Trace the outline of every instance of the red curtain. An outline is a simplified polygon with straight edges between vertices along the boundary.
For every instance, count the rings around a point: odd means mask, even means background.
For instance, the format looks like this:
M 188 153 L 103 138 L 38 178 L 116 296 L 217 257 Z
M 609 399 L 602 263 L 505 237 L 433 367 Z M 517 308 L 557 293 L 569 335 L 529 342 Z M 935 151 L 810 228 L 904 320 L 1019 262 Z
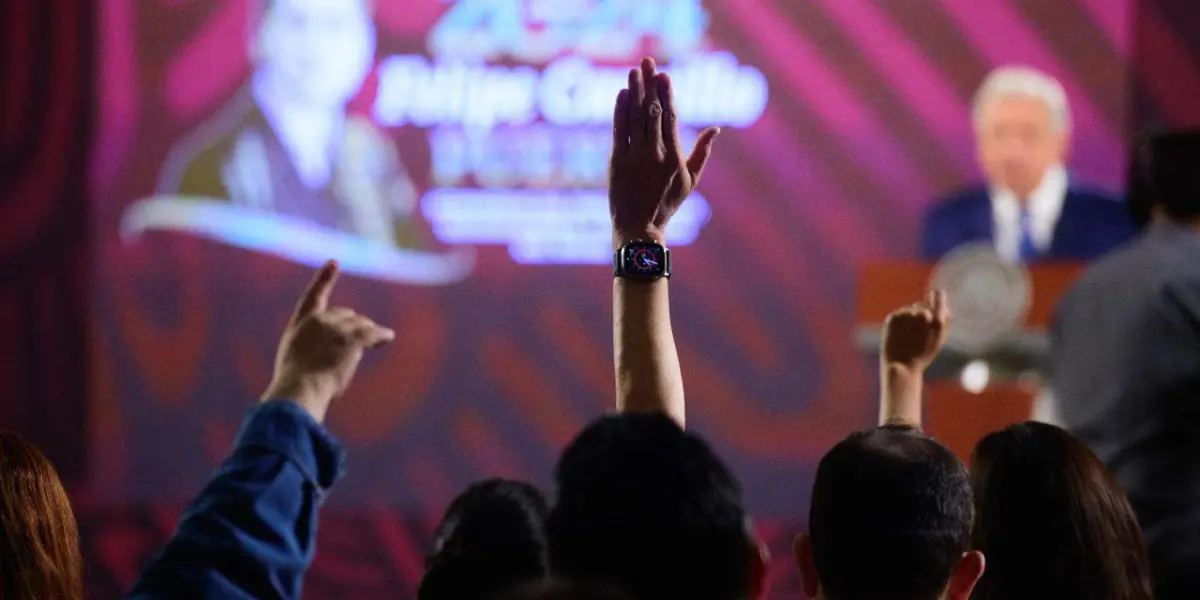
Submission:
M 85 421 L 88 291 L 88 162 L 95 101 L 93 59 L 96 43 L 93 3 L 88 0 L 3 0 L 0 9 L 0 281 L 0 426 L 22 434 L 46 452 L 69 483 L 80 483 L 85 471 L 86 428 Z

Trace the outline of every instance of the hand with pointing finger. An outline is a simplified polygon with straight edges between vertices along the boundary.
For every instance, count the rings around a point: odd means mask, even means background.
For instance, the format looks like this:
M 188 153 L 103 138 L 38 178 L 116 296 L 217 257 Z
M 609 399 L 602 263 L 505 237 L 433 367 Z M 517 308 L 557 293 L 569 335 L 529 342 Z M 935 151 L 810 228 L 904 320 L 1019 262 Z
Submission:
M 321 268 L 299 302 L 284 332 L 276 355 L 274 376 L 262 400 L 289 399 L 303 406 L 318 422 L 322 422 L 332 400 L 342 394 L 349 385 L 366 350 L 392 341 L 395 333 L 348 308 L 327 306 L 338 274 L 338 265 L 331 260 Z
M 934 360 L 946 342 L 950 316 L 945 294 L 942 290 L 931 291 L 926 301 L 914 304 L 896 311 L 889 315 L 885 323 L 881 350 L 884 367 L 904 369 L 913 374 L 922 373 Z
M 618 94 L 614 114 L 614 139 L 610 170 L 609 196 L 615 246 L 637 239 L 663 243 L 667 224 L 686 198 L 697 186 L 719 130 L 713 126 L 701 132 L 691 155 L 685 155 L 679 138 L 678 123 L 672 86 L 668 75 L 657 73 L 654 60 L 646 57 L 638 69 L 631 69 L 627 87 Z

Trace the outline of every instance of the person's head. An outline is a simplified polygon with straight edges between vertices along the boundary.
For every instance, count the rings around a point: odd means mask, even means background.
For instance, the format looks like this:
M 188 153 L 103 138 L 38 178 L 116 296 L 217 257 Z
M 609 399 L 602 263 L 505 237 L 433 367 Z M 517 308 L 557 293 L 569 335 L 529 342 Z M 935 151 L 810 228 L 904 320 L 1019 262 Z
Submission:
M 948 448 L 914 428 L 890 425 L 854 433 L 835 446 L 820 460 L 812 493 L 808 535 L 797 536 L 795 550 L 804 590 L 809 597 L 831 600 L 966 600 L 983 570 L 983 556 L 970 550 L 969 543 L 974 515 L 967 468 Z
M 80 600 L 82 596 L 82 566 L 76 522 L 65 491 L 53 466 L 38 449 L 11 432 L 0 431 L 0 598 L 7 600 L 34 600 L 49 599 Z
M 375 50 L 375 31 L 372 19 L 372 0 L 258 0 L 253 17 L 254 23 L 250 54 L 257 73 L 267 78 L 276 93 L 287 95 L 288 100 L 327 109 L 343 106 L 360 88 L 371 67 Z
M 1200 129 L 1181 129 L 1145 132 L 1135 143 L 1132 155 L 1129 176 L 1129 201 L 1132 207 L 1160 215 L 1174 221 L 1190 224 L 1200 224 Z
M 426 571 L 419 587 L 418 596 L 419 600 L 484 600 L 515 586 L 545 578 L 548 573 L 544 527 L 549 508 L 541 492 L 531 484 L 501 479 L 491 479 L 471 485 L 451 503 L 434 535 L 434 547 L 426 562 Z
M 565 450 L 556 469 L 557 499 L 547 524 L 552 574 L 583 583 L 617 585 L 639 600 L 662 600 L 682 598 L 693 600 L 730 600 L 756 598 L 762 593 L 766 561 L 750 530 L 739 482 L 703 439 L 682 429 L 674 421 L 662 414 L 625 414 L 603 418 L 589 425 Z
M 1007 66 L 992 72 L 977 91 L 973 104 L 973 117 L 979 163 L 992 186 L 1012 190 L 1019 198 L 1026 199 L 1042 181 L 1047 170 L 1064 162 L 1069 149 L 1071 120 L 1068 102 L 1061 84 L 1050 76 L 1032 69 Z
M 1146 553 L 1136 516 L 1115 478 L 1086 446 L 1061 428 L 1029 421 L 986 436 L 975 448 L 972 471 L 977 518 L 971 544 L 987 556 L 989 567 L 975 590 L 978 600 L 1008 600 L 1018 598 L 1053 598 L 1060 600 L 1151 600 Z

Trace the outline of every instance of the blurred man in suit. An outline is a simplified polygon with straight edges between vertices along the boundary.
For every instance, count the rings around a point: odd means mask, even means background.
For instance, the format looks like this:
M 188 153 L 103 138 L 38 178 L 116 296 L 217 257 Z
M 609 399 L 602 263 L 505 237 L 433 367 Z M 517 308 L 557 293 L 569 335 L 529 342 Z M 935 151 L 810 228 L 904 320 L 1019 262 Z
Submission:
M 1115 196 L 1074 183 L 1064 167 L 1070 144 L 1070 111 L 1063 87 L 1050 76 L 1031 69 L 1009 67 L 994 71 L 984 82 L 974 99 L 973 116 L 978 160 L 987 180 L 986 184 L 966 190 L 937 201 L 926 214 L 923 225 L 923 257 L 935 261 L 962 244 L 989 242 L 1004 259 L 1024 263 L 1043 259 L 1090 260 L 1133 237 L 1135 229 L 1127 212 Z
M 226 199 L 238 205 L 287 216 L 403 248 L 425 249 L 433 242 L 416 209 L 416 189 L 403 166 L 394 143 L 365 118 L 347 112 L 347 104 L 359 90 L 372 67 L 376 41 L 371 0 L 257 0 L 253 5 L 253 36 L 248 50 L 255 70 L 247 86 L 210 120 L 178 144 L 171 152 L 160 175 L 158 194 Z
M 1138 240 L 1104 258 L 1088 270 L 1062 300 L 1052 326 L 1053 387 L 1062 423 L 1091 447 L 1118 477 L 1137 511 L 1149 549 L 1159 600 L 1200 599 L 1200 308 L 1200 130 L 1153 135 L 1134 156 L 1130 177 L 1130 196 L 1136 202 L 1151 207 L 1152 221 Z

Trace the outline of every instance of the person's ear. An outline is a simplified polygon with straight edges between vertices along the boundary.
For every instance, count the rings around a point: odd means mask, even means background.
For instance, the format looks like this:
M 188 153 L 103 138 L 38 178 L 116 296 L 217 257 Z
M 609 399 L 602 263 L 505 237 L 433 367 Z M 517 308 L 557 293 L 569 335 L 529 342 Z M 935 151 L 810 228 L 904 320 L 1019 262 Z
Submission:
M 945 600 L 968 600 L 985 569 L 985 562 L 984 555 L 978 551 L 972 551 L 964 554 L 954 569 L 944 595 Z
M 796 561 L 800 574 L 803 592 L 809 598 L 817 598 L 820 592 L 819 580 L 814 561 L 811 537 L 807 534 L 801 533 L 794 538 L 793 547 Z
M 753 600 L 765 600 L 769 594 L 769 567 L 771 558 L 769 550 L 765 543 L 753 536 L 749 538 L 750 545 L 748 555 L 749 565 L 748 570 L 749 582 L 748 599 Z

